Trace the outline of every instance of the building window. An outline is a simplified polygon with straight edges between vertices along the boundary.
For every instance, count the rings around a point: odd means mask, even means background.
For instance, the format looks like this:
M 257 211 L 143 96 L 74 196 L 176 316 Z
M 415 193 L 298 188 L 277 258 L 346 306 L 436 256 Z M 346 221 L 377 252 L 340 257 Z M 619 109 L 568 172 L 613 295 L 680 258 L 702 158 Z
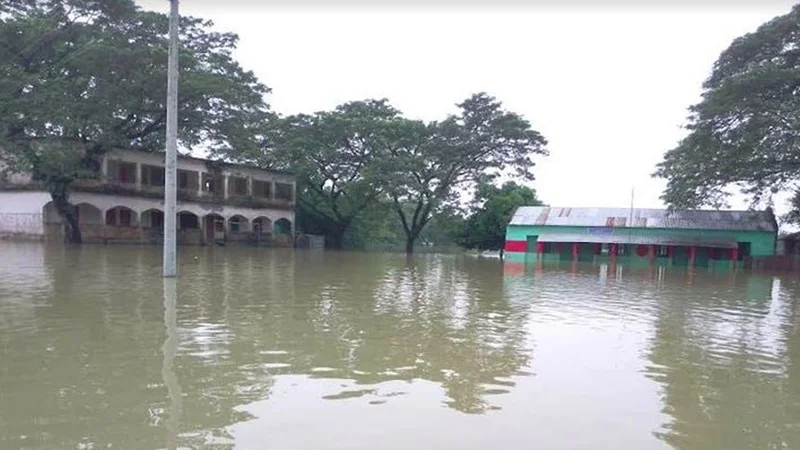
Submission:
M 130 227 L 132 223 L 132 217 L 131 210 L 123 208 L 118 210 L 119 226 Z
M 234 195 L 244 196 L 247 195 L 247 182 L 246 178 L 236 177 L 231 177 L 229 182 L 229 186 L 231 189 L 231 193 Z
M 162 167 L 143 165 L 142 168 L 142 183 L 146 185 L 159 187 L 163 187 L 165 183 L 165 169 Z
M 132 226 L 132 210 L 125 208 L 118 207 L 106 211 L 105 218 L 105 224 L 109 226 L 128 227 Z
M 253 196 L 263 198 L 271 198 L 271 183 L 269 182 L 258 180 L 253 180 L 252 184 L 253 192 Z
M 221 175 L 213 174 L 204 173 L 203 176 L 203 184 L 202 182 L 203 191 L 214 195 L 215 196 L 222 196 L 224 191 L 223 187 L 224 179 Z
M 116 224 L 116 212 L 115 208 L 110 210 L 106 211 L 105 218 L 105 224 L 108 226 L 115 226 Z
M 163 227 L 164 223 L 164 213 L 160 211 L 152 211 L 150 214 L 150 226 L 153 228 L 159 228 Z
M 181 213 L 179 216 L 179 229 L 195 229 L 199 228 L 198 216 L 190 213 Z
M 292 195 L 293 187 L 291 184 L 281 183 L 276 183 L 276 195 L 277 199 L 289 201 L 293 201 Z
M 241 218 L 237 216 L 235 216 L 229 219 L 230 225 L 230 229 L 231 233 L 238 233 L 242 232 L 243 228 L 243 222 Z
M 124 183 L 135 183 L 136 179 L 136 163 L 126 163 L 120 162 L 118 168 L 117 181 Z

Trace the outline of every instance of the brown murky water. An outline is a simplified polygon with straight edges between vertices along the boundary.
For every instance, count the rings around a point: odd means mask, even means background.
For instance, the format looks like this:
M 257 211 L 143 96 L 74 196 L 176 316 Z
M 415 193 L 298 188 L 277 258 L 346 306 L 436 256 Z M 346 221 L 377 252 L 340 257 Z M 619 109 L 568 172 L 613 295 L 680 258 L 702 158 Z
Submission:
M 530 448 L 563 449 L 800 449 L 800 282 L 794 279 L 739 273 L 580 265 L 542 268 L 457 256 L 415 256 L 345 253 L 307 253 L 244 248 L 180 248 L 180 278 L 172 284 L 160 278 L 161 253 L 156 247 L 91 246 L 75 249 L 34 244 L 0 243 L 0 448 L 99 448 L 396 449 L 419 448 L 459 449 Z

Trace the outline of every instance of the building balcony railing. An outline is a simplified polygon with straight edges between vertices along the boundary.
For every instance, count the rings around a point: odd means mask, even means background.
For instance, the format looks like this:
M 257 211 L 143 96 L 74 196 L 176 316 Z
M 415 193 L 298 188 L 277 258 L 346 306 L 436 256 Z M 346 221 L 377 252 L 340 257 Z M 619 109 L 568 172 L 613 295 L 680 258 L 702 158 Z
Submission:
M 178 201 L 227 205 L 258 209 L 282 209 L 286 210 L 294 208 L 294 203 L 291 199 L 273 198 L 268 198 L 246 195 L 230 195 L 226 198 L 220 193 L 207 192 L 196 189 L 178 189 L 177 194 Z M 72 187 L 74 191 L 112 195 L 143 197 L 157 199 L 164 199 L 164 186 L 140 185 L 118 181 L 99 179 L 85 179 L 74 181 Z M 27 183 L 25 184 L 4 184 L 0 186 L 0 190 L 13 190 L 20 191 L 41 190 L 45 188 L 36 183 Z

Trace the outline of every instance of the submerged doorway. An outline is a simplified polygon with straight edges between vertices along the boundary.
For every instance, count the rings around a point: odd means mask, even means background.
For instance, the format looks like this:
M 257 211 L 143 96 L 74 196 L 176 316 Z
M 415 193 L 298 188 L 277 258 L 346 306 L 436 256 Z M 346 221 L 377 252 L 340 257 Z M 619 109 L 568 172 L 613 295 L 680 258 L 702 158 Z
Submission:
M 526 253 L 536 253 L 537 251 L 538 235 L 529 235 L 528 237 L 527 235 L 526 248 Z
M 205 237 L 208 242 L 225 241 L 225 222 L 224 218 L 216 214 L 210 214 L 204 217 L 204 221 Z

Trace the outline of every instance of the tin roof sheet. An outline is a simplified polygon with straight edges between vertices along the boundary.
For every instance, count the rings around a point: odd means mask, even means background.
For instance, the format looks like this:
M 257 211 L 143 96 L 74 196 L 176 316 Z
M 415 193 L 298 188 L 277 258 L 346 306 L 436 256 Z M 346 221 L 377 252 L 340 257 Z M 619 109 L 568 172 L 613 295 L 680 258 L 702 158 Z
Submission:
M 597 208 L 527 207 L 518 207 L 509 225 L 548 226 L 626 227 L 641 228 L 663 228 L 709 230 L 765 231 L 777 232 L 774 216 L 771 211 L 733 211 L 711 210 L 683 210 L 671 211 L 664 209 Z

